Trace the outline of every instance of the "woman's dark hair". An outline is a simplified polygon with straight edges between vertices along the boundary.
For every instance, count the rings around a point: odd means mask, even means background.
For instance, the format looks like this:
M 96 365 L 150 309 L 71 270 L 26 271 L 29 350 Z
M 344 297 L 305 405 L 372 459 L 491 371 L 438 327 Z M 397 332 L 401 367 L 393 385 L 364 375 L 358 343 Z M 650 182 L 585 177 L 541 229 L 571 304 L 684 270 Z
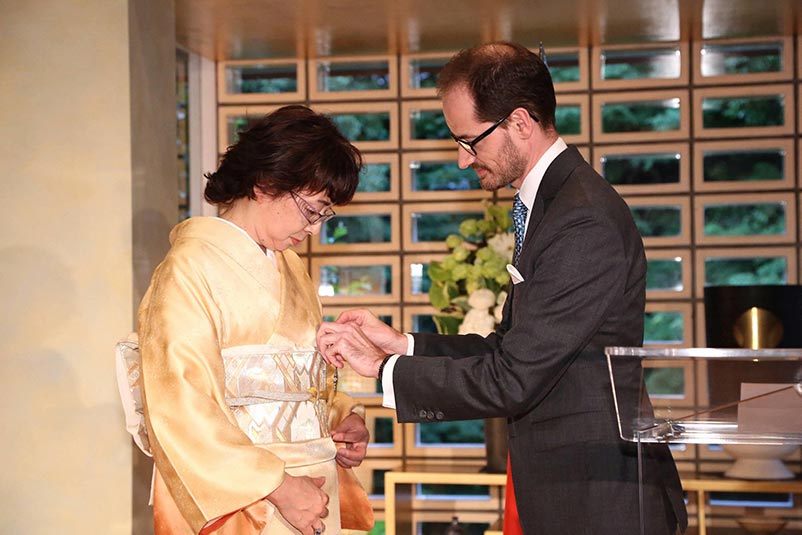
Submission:
M 207 181 L 204 196 L 209 203 L 226 205 L 239 198 L 255 198 L 254 186 L 269 195 L 279 197 L 293 192 L 306 191 L 313 194 L 325 191 L 333 205 L 343 205 L 351 201 L 357 188 L 362 161 L 360 153 L 338 130 L 330 119 L 302 105 L 291 105 L 280 108 L 254 123 L 245 131 L 240 133 L 238 141 L 227 149 L 216 172 L 206 174 Z
M 544 129 L 553 130 L 556 101 L 553 83 L 548 69 L 539 56 L 521 45 L 508 42 L 494 42 L 462 50 L 449 60 L 440 73 L 437 85 L 440 98 L 456 87 L 464 85 L 474 100 L 476 119 L 485 122 L 494 122 L 502 118 L 518 107 L 524 108 L 536 117 Z

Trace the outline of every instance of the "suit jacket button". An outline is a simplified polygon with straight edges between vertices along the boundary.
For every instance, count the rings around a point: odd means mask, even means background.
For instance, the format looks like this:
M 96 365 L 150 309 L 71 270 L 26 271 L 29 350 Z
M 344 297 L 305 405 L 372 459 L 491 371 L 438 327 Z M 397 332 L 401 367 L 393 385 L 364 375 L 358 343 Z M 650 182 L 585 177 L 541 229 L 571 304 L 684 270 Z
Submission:
M 433 411 L 428 411 L 427 416 L 429 420 L 433 419 L 434 417 L 435 416 Z
M 421 419 L 425 419 L 427 416 L 427 412 L 424 410 L 420 410 L 419 412 L 419 416 Z
M 439 411 L 437 411 L 435 415 L 436 419 L 439 420 L 443 420 L 444 416 L 443 412 Z

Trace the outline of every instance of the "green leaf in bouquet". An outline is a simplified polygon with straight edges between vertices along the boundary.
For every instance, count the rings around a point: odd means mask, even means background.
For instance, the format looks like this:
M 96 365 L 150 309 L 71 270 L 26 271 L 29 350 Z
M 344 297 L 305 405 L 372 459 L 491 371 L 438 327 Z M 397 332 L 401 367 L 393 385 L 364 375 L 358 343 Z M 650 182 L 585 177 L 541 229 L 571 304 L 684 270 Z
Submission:
M 451 273 L 452 279 L 456 281 L 464 280 L 469 275 L 470 271 L 469 266 L 465 264 L 459 264 L 454 267 Z
M 445 290 L 445 285 L 437 281 L 433 281 L 429 291 L 429 300 L 433 307 L 437 309 L 444 309 L 450 304 L 450 300 Z
M 452 275 L 450 271 L 444 268 L 442 263 L 438 261 L 433 261 L 428 264 L 428 275 L 431 281 L 436 282 L 440 282 L 445 281 L 450 279 Z
M 457 334 L 459 330 L 459 327 L 462 322 L 463 318 L 459 317 L 443 315 L 435 315 L 433 319 L 439 334 Z
M 454 234 L 450 234 L 446 239 L 446 245 L 449 249 L 453 249 L 459 246 L 463 243 L 463 239 L 461 236 Z
M 459 228 L 460 234 L 466 238 L 470 238 L 476 236 L 479 232 L 477 224 L 478 224 L 478 221 L 474 219 L 466 219 L 461 222 Z

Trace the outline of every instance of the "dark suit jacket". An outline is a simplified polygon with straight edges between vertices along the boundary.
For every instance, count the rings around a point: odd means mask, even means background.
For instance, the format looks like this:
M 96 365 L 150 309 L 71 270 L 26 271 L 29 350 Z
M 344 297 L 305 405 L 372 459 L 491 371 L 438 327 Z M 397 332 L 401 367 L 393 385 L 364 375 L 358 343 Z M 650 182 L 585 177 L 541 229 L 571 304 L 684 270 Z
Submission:
M 525 279 L 512 287 L 500 328 L 486 338 L 475 335 L 455 336 L 415 334 L 415 355 L 398 358 L 393 373 L 398 420 L 414 422 L 507 416 L 513 479 L 522 528 L 526 534 L 639 535 L 637 451 L 635 445 L 620 439 L 604 352 L 605 346 L 637 346 L 642 345 L 646 264 L 642 241 L 626 204 L 609 184 L 588 165 L 574 147 L 569 147 L 548 167 L 537 194 L 517 268 Z M 675 534 L 677 523 L 684 529 L 688 522 L 673 458 L 665 445 L 643 445 L 644 517 L 648 534 Z M 640 386 L 639 362 L 631 375 L 633 392 Z

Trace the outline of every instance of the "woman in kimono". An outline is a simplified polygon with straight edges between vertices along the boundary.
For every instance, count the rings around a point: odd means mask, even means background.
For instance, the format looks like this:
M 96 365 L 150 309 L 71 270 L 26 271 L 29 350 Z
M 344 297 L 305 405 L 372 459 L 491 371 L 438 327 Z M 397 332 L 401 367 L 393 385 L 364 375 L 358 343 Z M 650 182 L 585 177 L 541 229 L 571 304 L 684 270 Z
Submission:
M 171 249 L 154 274 L 138 313 L 144 409 L 148 436 L 155 463 L 153 499 L 156 534 L 340 534 L 336 464 L 351 467 L 362 463 L 369 435 L 363 419 L 364 409 L 336 389 L 336 378 L 315 349 L 315 332 L 321 320 L 321 304 L 303 262 L 290 248 L 319 232 L 323 223 L 334 215 L 333 206 L 350 203 L 357 186 L 362 157 L 327 118 L 303 106 L 287 106 L 272 113 L 239 136 L 239 141 L 227 150 L 217 171 L 209 174 L 204 197 L 219 208 L 220 217 L 193 217 L 177 225 L 170 234 Z M 338 450 L 334 440 L 348 444 Z

